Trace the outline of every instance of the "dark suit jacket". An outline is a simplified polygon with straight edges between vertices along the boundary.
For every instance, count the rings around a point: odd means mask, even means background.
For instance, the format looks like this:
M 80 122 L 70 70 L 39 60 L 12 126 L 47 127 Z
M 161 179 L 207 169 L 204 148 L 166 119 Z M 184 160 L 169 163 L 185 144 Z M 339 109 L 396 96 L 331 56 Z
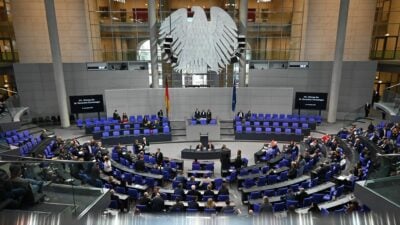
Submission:
M 201 200 L 202 196 L 200 192 L 196 190 L 191 190 L 187 192 L 187 195 L 197 196 L 198 200 Z
M 160 153 L 156 153 L 156 156 L 155 154 L 157 164 L 161 165 L 163 161 L 163 155 L 160 151 Z
M 208 120 L 209 118 L 211 121 L 212 117 L 212 113 L 211 112 L 207 112 L 206 116 Z
M 205 191 L 203 196 L 212 196 L 214 199 L 214 192 L 211 190 L 207 190 Z
M 229 195 L 229 190 L 223 186 L 222 186 L 218 192 L 218 195 Z
M 144 160 L 137 160 L 135 163 L 135 170 L 138 171 L 145 171 L 145 164 Z
M 199 206 L 198 202 L 194 201 L 189 201 L 188 204 L 188 208 L 193 209 L 198 209 L 199 207 Z
M 206 112 L 202 111 L 200 114 L 201 118 L 206 118 Z
M 151 208 L 153 212 L 162 212 L 165 206 L 164 204 L 164 200 L 160 197 L 156 197 L 152 199 L 151 204 Z

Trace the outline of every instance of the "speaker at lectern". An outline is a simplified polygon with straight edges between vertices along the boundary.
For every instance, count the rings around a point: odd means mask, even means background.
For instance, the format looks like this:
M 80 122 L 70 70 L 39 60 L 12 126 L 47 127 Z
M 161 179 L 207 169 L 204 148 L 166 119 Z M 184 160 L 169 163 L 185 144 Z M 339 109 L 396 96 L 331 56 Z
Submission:
M 204 147 L 208 146 L 208 133 L 206 134 L 201 134 L 200 132 L 200 142 Z

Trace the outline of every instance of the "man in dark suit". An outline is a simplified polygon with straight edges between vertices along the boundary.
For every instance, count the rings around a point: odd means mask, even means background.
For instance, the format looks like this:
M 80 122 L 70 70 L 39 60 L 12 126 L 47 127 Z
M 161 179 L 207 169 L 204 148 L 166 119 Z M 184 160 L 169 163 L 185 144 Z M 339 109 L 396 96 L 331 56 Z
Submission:
M 207 122 L 208 124 L 210 122 L 212 118 L 212 114 L 210 110 L 211 109 L 208 109 L 206 114 Z
M 206 118 L 207 116 L 206 112 L 203 110 L 202 111 L 200 114 L 201 119 L 202 118 Z
M 214 200 L 215 195 L 213 190 L 212 192 L 212 186 L 210 183 L 207 187 L 207 189 L 204 193 L 204 196 L 211 196 Z
M 223 183 L 223 184 L 218 192 L 218 195 L 229 195 L 229 190 L 226 183 Z
M 174 195 L 182 196 L 181 197 L 181 199 L 185 198 L 185 192 L 184 192 L 182 183 L 180 183 L 174 190 Z
M 160 109 L 157 114 L 158 117 L 161 122 L 163 118 L 163 111 L 164 110 Z
M 151 204 L 151 200 L 148 193 L 146 192 L 144 192 L 143 196 L 138 200 L 138 204 L 141 205 L 145 205 L 146 207 L 146 211 L 150 208 Z
M 151 206 L 152 212 L 161 212 L 163 211 L 165 207 L 164 200 L 160 195 L 158 192 L 154 198 L 153 198 L 151 202 Z
M 188 207 L 186 208 L 191 209 L 199 209 L 199 206 L 197 196 L 193 201 L 189 201 L 188 203 Z
M 139 172 L 144 172 L 145 170 L 145 163 L 143 157 L 144 156 L 139 156 L 139 158 L 135 163 L 135 170 Z
M 365 113 L 365 117 L 368 117 L 370 110 L 371 106 L 369 102 L 367 102 L 364 107 Z
M 149 150 L 149 146 L 150 144 L 148 140 L 147 141 L 146 137 L 143 137 L 141 145 L 142 145 L 142 148 L 145 152 Z
M 194 113 L 194 118 L 198 120 L 199 118 L 200 120 L 201 114 L 200 116 L 200 112 L 197 107 Z
M 162 165 L 163 161 L 163 155 L 160 150 L 160 148 L 157 148 L 157 152 L 155 153 L 156 163 L 160 166 Z
M 187 195 L 196 196 L 197 196 L 198 199 L 201 199 L 202 197 L 201 193 L 197 190 L 196 189 L 196 185 L 192 185 L 191 188 L 191 190 L 187 192 Z

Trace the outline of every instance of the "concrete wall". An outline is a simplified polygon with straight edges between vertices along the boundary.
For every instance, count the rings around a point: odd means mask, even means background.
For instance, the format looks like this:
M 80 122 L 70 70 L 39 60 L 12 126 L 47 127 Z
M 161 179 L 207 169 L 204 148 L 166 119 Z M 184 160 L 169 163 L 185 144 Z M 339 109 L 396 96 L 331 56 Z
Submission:
M 232 88 L 209 88 L 205 89 L 199 88 L 169 88 L 170 100 L 170 116 L 171 120 L 183 120 L 185 117 L 190 118 L 193 114 L 196 108 L 207 110 L 211 110 L 214 118 L 225 119 L 232 119 L 234 115 L 231 110 L 232 92 Z M 105 97 L 107 105 L 107 115 L 111 116 L 115 108 L 121 113 L 125 111 L 128 115 L 147 114 L 155 114 L 160 108 L 165 109 L 164 100 L 164 89 L 131 89 L 105 90 Z M 293 88 L 267 87 L 262 88 L 237 88 L 237 102 L 236 109 L 245 111 L 250 110 L 254 112 L 285 113 L 291 113 L 293 102 Z
M 85 63 L 64 63 L 64 72 L 67 96 L 76 95 L 104 94 L 104 90 L 108 89 L 127 88 L 140 88 L 149 87 L 148 70 L 122 71 L 87 71 Z M 14 70 L 19 96 L 20 94 L 21 105 L 30 107 L 32 117 L 52 115 L 58 115 L 58 111 L 56 93 L 54 82 L 52 64 L 48 63 L 44 64 L 14 64 Z
M 49 38 L 44 4 L 44 0 L 19 0 L 15 1 L 11 1 L 11 12 L 13 15 L 13 23 L 19 56 L 20 63 L 46 63 L 51 62 L 51 55 Z M 89 40 L 89 35 L 87 23 L 87 11 L 85 5 L 85 1 L 79 0 L 56 0 L 55 3 L 62 58 L 63 62 L 81 62 L 92 61 L 91 50 L 92 49 Z
M 295 92 L 325 92 L 329 94 L 333 62 L 310 62 L 309 69 L 251 69 L 249 73 L 249 87 L 293 87 Z M 343 74 L 341 84 L 338 111 L 339 112 L 338 116 L 339 120 L 346 112 L 351 112 L 364 105 L 366 101 L 371 101 L 372 96 L 373 84 L 377 63 L 373 61 L 367 61 L 363 62 L 344 62 L 343 67 Z

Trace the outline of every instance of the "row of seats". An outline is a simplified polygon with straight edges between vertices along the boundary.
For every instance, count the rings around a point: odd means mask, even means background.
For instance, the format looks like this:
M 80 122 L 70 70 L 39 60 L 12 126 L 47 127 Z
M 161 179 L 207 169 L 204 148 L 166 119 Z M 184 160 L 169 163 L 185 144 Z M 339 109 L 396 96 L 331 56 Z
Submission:
M 54 140 L 52 140 L 45 148 L 44 153 L 44 157 L 45 155 L 46 159 L 53 159 L 51 158 L 55 157 L 55 155 L 52 151 L 53 147 L 56 145 L 56 141 Z
M 107 118 L 103 117 L 99 119 L 97 118 L 88 118 L 84 120 L 80 119 L 79 118 L 76 122 L 78 127 L 80 127 L 80 128 L 84 126 L 89 127 L 95 126 L 110 125 L 118 124 L 121 122 L 118 120 L 116 120 L 111 117 Z M 160 119 L 155 115 L 150 115 L 152 116 L 146 115 L 137 115 L 136 117 L 134 116 L 130 116 L 129 119 L 129 123 L 133 124 L 138 123 L 142 123 L 144 117 L 147 117 L 149 121 L 155 122 L 154 121 Z M 162 122 L 168 122 L 168 118 L 167 117 L 163 117 Z
M 141 125 L 136 123 L 137 124 L 130 125 L 132 124 L 123 124 L 122 126 L 119 124 L 112 125 L 98 126 L 93 127 L 93 132 L 108 131 L 118 131 L 122 129 L 132 129 L 130 128 L 136 129 L 140 129 L 141 127 Z M 169 127 L 169 123 L 168 122 L 164 122 L 161 124 L 163 128 L 164 127 Z
M 19 147 L 20 155 L 21 156 L 25 157 L 28 156 L 35 146 L 36 146 L 42 141 L 39 135 L 38 137 L 34 138 L 33 137 L 25 143 L 23 144 Z
M 28 141 L 32 139 L 33 137 L 29 132 L 28 130 L 25 130 L 21 132 L 16 132 L 15 130 L 13 131 L 7 131 L 6 138 L 6 142 L 10 145 L 19 145 L 23 144 Z
M 279 121 L 272 122 L 266 121 L 262 122 L 258 121 L 246 121 L 245 120 L 244 125 L 242 121 L 236 121 L 236 126 L 241 126 L 243 125 L 247 127 L 252 127 L 250 126 L 259 127 L 268 127 L 273 126 L 271 127 L 296 128 L 304 128 L 306 129 L 310 127 L 308 123 L 304 122 L 305 123 L 289 122 L 277 122 Z
M 322 122 L 322 117 L 318 115 L 299 115 L 301 116 L 286 114 L 288 115 L 282 114 L 272 114 L 266 113 L 268 114 L 258 113 L 252 113 L 251 117 L 247 120 L 252 121 L 257 121 L 255 120 L 262 121 L 286 121 L 299 122 L 303 122 L 318 123 L 318 124 Z M 235 119 L 237 121 L 241 121 L 240 117 L 236 116 Z
M 257 127 L 254 129 L 251 127 L 236 126 L 236 130 L 235 128 L 236 133 L 243 133 L 243 131 L 246 133 L 264 133 L 264 132 L 268 134 L 271 133 L 280 134 L 284 132 L 286 134 L 291 134 L 302 135 L 302 129 L 298 128 L 294 129 L 294 133 L 292 128 L 285 128 L 284 130 L 280 127 L 273 128 L 271 127 L 267 127 L 265 128 L 261 127 Z
M 158 129 L 144 129 L 142 130 L 136 129 L 132 130 L 125 130 L 109 131 L 105 131 L 102 133 L 102 137 L 107 137 L 113 136 L 115 137 L 122 136 L 135 135 L 133 136 L 146 135 L 155 135 L 159 134 L 159 133 Z M 170 132 L 170 128 L 168 127 L 163 127 L 162 133 L 165 134 L 169 134 Z

